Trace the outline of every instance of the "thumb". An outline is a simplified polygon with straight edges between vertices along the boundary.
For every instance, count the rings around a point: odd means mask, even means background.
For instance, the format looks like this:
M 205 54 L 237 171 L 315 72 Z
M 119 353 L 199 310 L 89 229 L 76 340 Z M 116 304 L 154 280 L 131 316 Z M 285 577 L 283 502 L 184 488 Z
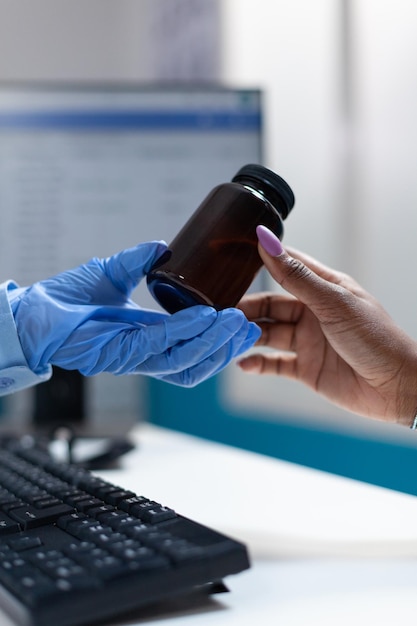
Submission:
M 143 243 L 131 248 L 126 249 L 104 260 L 104 269 L 105 273 L 115 287 L 124 294 L 129 295 L 156 262 L 166 250 L 168 245 L 163 241 L 154 241 Z
M 329 305 L 335 306 L 335 298 L 340 287 L 317 273 L 299 259 L 288 255 L 274 233 L 264 226 L 258 226 L 256 230 L 259 242 L 259 253 L 268 271 L 277 283 L 311 309 L 313 313 L 322 313 L 324 304 L 327 300 Z

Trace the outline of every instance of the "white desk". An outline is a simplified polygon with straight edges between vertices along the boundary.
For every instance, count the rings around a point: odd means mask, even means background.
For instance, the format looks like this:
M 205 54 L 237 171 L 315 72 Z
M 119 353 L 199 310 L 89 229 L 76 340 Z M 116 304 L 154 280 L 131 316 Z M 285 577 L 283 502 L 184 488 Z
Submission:
M 175 626 L 201 626 L 214 623 L 218 626 L 276 625 L 283 626 L 386 625 L 415 623 L 417 616 L 417 498 L 216 444 L 146 425 L 137 430 L 138 449 L 124 459 L 124 471 L 105 472 L 107 479 L 171 506 L 179 512 L 246 542 L 252 558 L 252 569 L 225 580 L 232 593 L 219 595 L 193 608 L 184 606 L 175 611 L 148 614 L 145 620 L 138 615 L 126 624 L 160 623 Z
M 178 512 L 213 527 L 247 543 L 252 559 L 252 569 L 225 580 L 230 592 L 194 602 L 180 602 L 150 611 L 138 612 L 118 624 L 129 625 L 150 623 L 171 626 L 246 626 L 275 624 L 281 626 L 387 625 L 415 623 L 417 616 L 417 498 L 305 468 L 143 424 L 136 433 L 138 448 L 123 459 L 123 469 L 100 473 L 106 479 L 175 508 Z M 0 618 L 0 626 L 10 626 L 10 621 Z

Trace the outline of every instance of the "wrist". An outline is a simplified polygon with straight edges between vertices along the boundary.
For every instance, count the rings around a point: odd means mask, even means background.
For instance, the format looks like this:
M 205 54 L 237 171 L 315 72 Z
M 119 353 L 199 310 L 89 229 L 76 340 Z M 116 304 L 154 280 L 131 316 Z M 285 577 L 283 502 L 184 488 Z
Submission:
M 0 285 L 0 328 L 1 332 L 0 349 L 0 395 L 8 394 L 45 381 L 49 379 L 52 373 L 50 365 L 37 371 L 31 369 L 22 350 L 9 299 L 10 295 L 18 290 L 16 283 L 9 281 Z
M 398 416 L 399 414 L 398 423 L 414 430 L 417 429 L 417 345 L 413 344 L 415 348 L 412 352 L 406 362 L 408 364 L 402 367 L 406 372 L 406 376 L 403 377 L 399 376 L 400 384 L 398 390 L 398 395 L 399 399 L 398 403 L 399 409 Z

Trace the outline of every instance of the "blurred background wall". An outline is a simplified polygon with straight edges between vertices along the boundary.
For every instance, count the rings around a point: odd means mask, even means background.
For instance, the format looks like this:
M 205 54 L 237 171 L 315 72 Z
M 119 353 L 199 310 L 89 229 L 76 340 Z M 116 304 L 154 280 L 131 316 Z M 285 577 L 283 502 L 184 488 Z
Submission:
M 417 6 L 410 0 L 367 0 L 317 0 L 313 3 L 297 0 L 270 3 L 260 0 L 254 12 L 251 0 L 229 0 L 222 3 L 223 29 L 223 74 L 226 80 L 257 82 L 265 88 L 267 109 L 266 164 L 285 176 L 296 191 L 296 206 L 287 223 L 286 242 L 312 254 L 326 263 L 350 273 L 380 300 L 398 323 L 413 337 L 417 336 L 416 313 L 417 309 L 416 264 L 414 257 L 414 240 L 417 227 L 417 180 L 415 174 L 417 143 L 417 97 L 416 46 Z M 224 396 L 234 406 L 248 407 L 248 403 L 264 409 L 272 416 L 280 410 L 303 423 L 316 414 L 318 424 L 345 431 L 353 430 L 383 437 L 404 439 L 413 444 L 409 432 L 356 418 L 336 409 L 296 383 L 282 380 L 244 376 L 231 367 L 226 374 L 234 382 L 223 387 Z

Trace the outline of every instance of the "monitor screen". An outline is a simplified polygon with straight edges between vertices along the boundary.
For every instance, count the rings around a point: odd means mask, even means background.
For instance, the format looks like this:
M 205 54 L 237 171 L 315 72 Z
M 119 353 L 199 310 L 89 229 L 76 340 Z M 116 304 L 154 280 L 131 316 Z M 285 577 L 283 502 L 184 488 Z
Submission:
M 260 162 L 261 111 L 259 91 L 215 88 L 89 87 L 9 87 L 0 85 L 0 206 L 2 227 L 0 233 L 0 265 L 2 278 L 12 278 L 21 284 L 28 284 L 88 260 L 92 256 L 106 256 L 142 241 L 164 238 L 168 243 L 214 185 L 229 180 L 245 162 Z
M 21 285 L 26 285 L 84 262 L 93 256 L 106 256 L 145 240 L 163 239 L 169 242 L 211 189 L 217 184 L 230 180 L 243 164 L 262 161 L 262 97 L 258 89 L 238 89 L 209 86 L 193 86 L 26 84 L 0 84 L 0 280 L 13 279 Z M 142 284 L 133 296 L 140 305 L 158 307 Z

